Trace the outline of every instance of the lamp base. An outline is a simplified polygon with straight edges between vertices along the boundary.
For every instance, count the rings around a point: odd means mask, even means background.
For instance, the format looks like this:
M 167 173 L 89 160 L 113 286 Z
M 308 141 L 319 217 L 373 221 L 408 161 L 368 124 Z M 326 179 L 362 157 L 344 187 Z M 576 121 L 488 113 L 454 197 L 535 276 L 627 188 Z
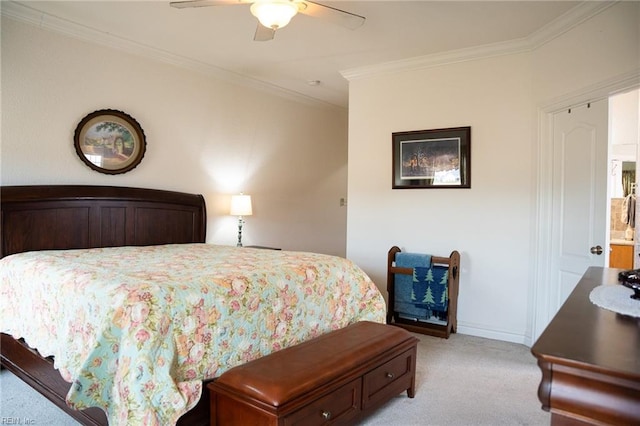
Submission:
M 238 225 L 238 238 L 237 247 L 242 247 L 242 229 L 244 221 L 242 217 L 243 216 L 239 216 Z

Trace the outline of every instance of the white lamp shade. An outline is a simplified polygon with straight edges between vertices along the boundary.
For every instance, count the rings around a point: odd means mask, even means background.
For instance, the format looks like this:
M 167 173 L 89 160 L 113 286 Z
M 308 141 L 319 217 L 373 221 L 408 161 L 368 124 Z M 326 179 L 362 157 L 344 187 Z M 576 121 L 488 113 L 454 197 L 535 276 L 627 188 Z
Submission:
M 233 195 L 231 198 L 231 202 L 230 215 L 239 216 L 247 216 L 252 215 L 252 208 L 251 199 L 250 195 Z
M 250 10 L 253 15 L 259 20 L 262 25 L 268 28 L 278 29 L 284 27 L 290 22 L 291 18 L 297 14 L 298 10 L 298 6 L 293 1 L 283 0 L 276 0 L 272 1 L 264 0 L 258 0 L 251 5 Z

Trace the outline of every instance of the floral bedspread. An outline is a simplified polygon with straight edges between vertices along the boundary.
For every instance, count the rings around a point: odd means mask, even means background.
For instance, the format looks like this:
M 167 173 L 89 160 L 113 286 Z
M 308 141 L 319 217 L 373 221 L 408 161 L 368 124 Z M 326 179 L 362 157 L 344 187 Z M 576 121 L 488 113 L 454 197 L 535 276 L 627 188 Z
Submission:
M 229 368 L 360 320 L 384 322 L 386 308 L 381 293 L 362 270 L 346 259 L 320 254 L 230 247 L 205 244 L 179 244 L 144 247 L 129 247 L 20 253 L 0 259 L 0 307 L 2 314 L 0 331 L 24 340 L 44 356 L 55 356 L 55 366 L 72 386 L 67 398 L 68 405 L 77 409 L 98 406 L 106 410 L 110 425 L 170 425 L 196 404 L 202 392 L 202 380 L 218 376 Z

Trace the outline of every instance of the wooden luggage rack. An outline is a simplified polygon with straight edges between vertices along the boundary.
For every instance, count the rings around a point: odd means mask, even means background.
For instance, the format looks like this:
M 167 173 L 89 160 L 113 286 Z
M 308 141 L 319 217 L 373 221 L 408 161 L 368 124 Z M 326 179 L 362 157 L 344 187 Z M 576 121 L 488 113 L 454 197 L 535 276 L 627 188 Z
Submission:
M 388 296 L 387 323 L 401 327 L 413 332 L 432 335 L 439 337 L 448 338 L 451 333 L 455 333 L 457 328 L 457 303 L 459 287 L 459 274 L 460 256 L 458 252 L 454 251 L 447 257 L 431 256 L 431 265 L 448 266 L 447 282 L 448 300 L 446 315 L 446 323 L 443 324 L 426 320 L 413 319 L 400 316 L 395 310 L 396 304 L 395 305 L 396 274 L 413 275 L 414 271 L 411 267 L 395 267 L 396 254 L 401 252 L 400 247 L 394 246 L 388 251 L 387 286 Z

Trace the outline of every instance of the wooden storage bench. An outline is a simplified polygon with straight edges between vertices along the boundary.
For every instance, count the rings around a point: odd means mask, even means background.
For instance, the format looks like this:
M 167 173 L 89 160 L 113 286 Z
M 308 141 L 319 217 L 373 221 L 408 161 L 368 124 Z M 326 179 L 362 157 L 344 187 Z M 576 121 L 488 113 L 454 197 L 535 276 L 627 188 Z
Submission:
M 225 426 L 230 425 L 290 425 L 351 424 L 405 390 L 411 399 L 415 394 L 415 371 L 417 339 L 404 329 L 366 321 L 362 321 L 339 330 L 333 331 L 306 342 L 293 346 L 231 369 L 209 384 L 211 409 L 211 425 Z

